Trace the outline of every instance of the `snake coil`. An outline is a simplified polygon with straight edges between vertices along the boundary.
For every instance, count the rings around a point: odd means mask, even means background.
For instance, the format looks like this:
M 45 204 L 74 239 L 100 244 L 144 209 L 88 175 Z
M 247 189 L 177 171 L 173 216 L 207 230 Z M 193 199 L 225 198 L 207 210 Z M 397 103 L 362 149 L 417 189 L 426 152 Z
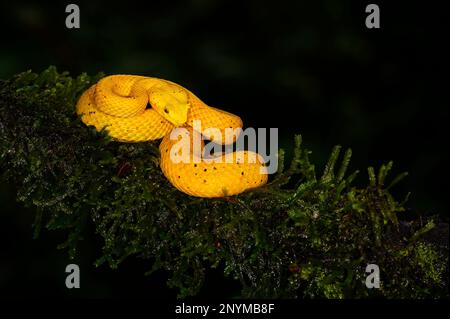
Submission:
M 219 197 L 235 195 L 252 188 L 258 187 L 266 183 L 268 178 L 261 155 L 250 151 L 238 151 L 226 154 L 217 154 L 208 160 L 204 159 L 204 143 L 200 136 L 201 146 L 200 152 L 190 151 L 186 154 L 188 161 L 174 161 L 173 157 L 181 154 L 183 150 L 190 150 L 196 134 L 216 143 L 223 144 L 230 140 L 226 139 L 229 129 L 242 129 L 242 121 L 238 116 L 207 105 L 186 88 L 169 81 L 157 78 L 129 75 L 112 75 L 103 78 L 83 93 L 77 103 L 76 110 L 85 124 L 93 126 L 99 131 L 105 129 L 113 139 L 123 142 L 139 142 L 162 139 L 159 149 L 161 153 L 160 168 L 171 184 L 184 193 L 199 197 Z M 179 136 L 171 139 L 171 134 L 175 128 L 183 128 L 188 137 Z M 194 121 L 201 121 L 202 133 L 194 130 Z M 207 132 L 210 127 L 220 131 L 218 136 Z M 233 143 L 237 136 L 232 139 Z

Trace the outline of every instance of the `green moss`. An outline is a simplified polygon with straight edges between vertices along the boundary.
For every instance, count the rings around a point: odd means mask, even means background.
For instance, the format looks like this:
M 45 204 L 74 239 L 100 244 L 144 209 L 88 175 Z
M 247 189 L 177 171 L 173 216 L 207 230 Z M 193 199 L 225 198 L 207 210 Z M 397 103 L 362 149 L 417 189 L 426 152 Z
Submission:
M 445 265 L 448 264 L 448 256 L 441 256 L 432 245 L 426 243 L 420 242 L 415 248 L 413 258 L 415 263 L 423 273 L 423 279 L 427 284 L 432 285 L 442 285 L 444 281 Z M 442 263 L 443 259 L 447 259 L 447 263 Z
M 388 175 L 393 163 L 387 163 L 378 170 L 368 168 L 368 185 L 362 187 L 352 184 L 358 171 L 347 174 L 352 151 L 347 150 L 340 160 L 341 147 L 335 147 L 321 175 L 309 158 L 311 152 L 304 147 L 300 136 L 295 137 L 294 157 L 287 169 L 281 171 L 265 186 L 237 196 L 219 199 L 201 199 L 188 196 L 176 190 L 164 177 L 159 167 L 158 143 L 120 143 L 110 140 L 105 133 L 85 126 L 76 115 L 74 107 L 79 95 L 102 75 L 91 77 L 84 74 L 74 78 L 50 68 L 40 74 L 26 72 L 0 83 L 0 159 L 1 179 L 17 188 L 17 197 L 24 205 L 36 208 L 36 237 L 41 227 L 65 232 L 68 240 L 59 246 L 73 256 L 82 253 L 77 250 L 78 244 L 92 228 L 103 239 L 103 248 L 94 264 L 118 267 L 125 258 L 141 258 L 148 266 L 149 274 L 161 268 L 171 273 L 168 286 L 178 288 L 181 297 L 195 295 L 201 287 L 208 267 L 223 269 L 224 275 L 241 281 L 243 297 L 358 298 L 372 297 L 410 298 L 448 297 L 448 249 L 423 239 L 438 224 L 438 220 L 423 224 L 423 220 L 399 221 L 406 213 L 403 201 L 398 202 L 389 191 L 405 174 L 389 180 Z M 382 288 L 369 290 L 365 286 L 365 266 L 369 263 L 377 263 L 381 270 Z M 284 152 L 280 152 L 280 167 L 283 167 Z

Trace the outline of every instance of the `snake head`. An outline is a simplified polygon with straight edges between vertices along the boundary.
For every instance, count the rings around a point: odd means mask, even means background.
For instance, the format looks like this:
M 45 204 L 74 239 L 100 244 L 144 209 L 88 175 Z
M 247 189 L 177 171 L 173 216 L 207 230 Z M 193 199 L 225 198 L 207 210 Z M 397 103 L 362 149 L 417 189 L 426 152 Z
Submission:
M 155 110 L 162 116 L 176 126 L 180 126 L 186 123 L 187 119 L 188 113 L 190 106 L 187 93 L 183 89 L 170 85 L 154 88 L 153 88 L 149 96 L 150 103 Z

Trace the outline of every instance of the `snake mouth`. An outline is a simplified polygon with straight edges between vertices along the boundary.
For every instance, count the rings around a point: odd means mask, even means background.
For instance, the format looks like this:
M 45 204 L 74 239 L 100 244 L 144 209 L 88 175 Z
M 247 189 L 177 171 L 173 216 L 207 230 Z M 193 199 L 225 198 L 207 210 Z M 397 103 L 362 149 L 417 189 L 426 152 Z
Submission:
M 168 120 L 175 126 L 178 127 L 183 125 L 187 122 L 180 122 Z

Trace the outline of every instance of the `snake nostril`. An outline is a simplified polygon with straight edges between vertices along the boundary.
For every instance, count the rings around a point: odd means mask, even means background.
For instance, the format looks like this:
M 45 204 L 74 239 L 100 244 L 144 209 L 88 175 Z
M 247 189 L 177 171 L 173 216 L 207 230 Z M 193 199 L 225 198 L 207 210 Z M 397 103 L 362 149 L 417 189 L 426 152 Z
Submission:
M 170 111 L 166 108 L 164 108 L 164 111 L 167 115 L 169 112 Z
M 146 109 L 151 109 L 152 107 L 150 103 L 147 103 L 146 108 L 144 109 L 148 110 Z

